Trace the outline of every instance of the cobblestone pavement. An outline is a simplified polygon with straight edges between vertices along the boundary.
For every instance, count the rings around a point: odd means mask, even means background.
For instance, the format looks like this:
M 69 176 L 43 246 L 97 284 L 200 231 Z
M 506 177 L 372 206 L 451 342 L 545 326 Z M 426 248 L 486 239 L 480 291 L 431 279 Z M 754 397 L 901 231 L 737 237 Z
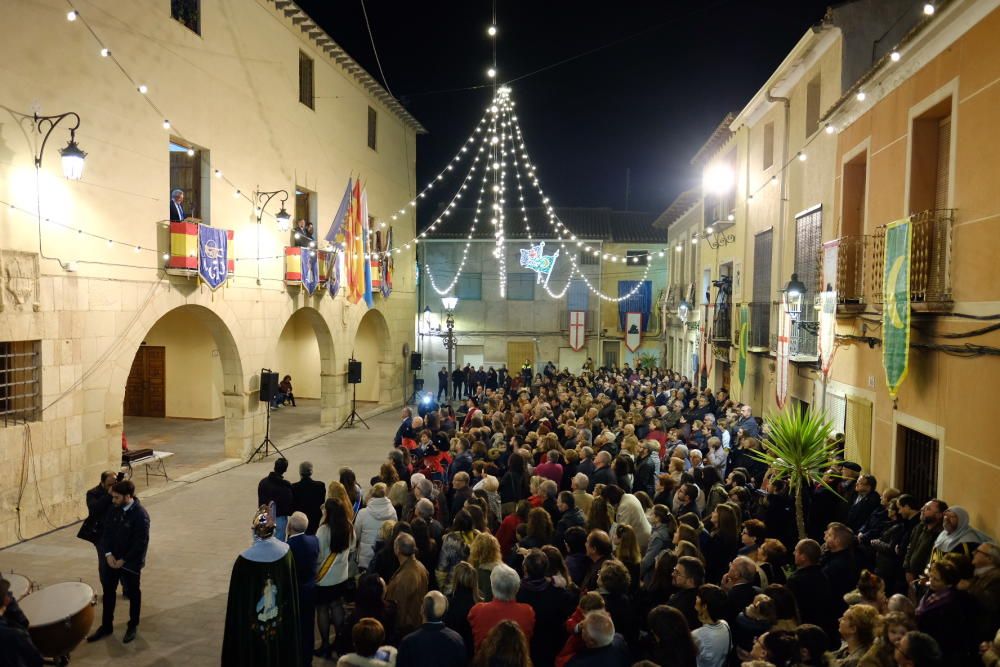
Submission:
M 230 573 L 235 556 L 250 543 L 249 523 L 256 504 L 256 483 L 272 469 L 273 458 L 241 466 L 231 459 L 216 465 L 215 470 L 192 474 L 166 484 L 152 481 L 149 492 L 136 491 L 151 517 L 151 538 L 146 567 L 142 574 L 143 608 L 137 641 L 125 646 L 121 642 L 128 615 L 128 602 L 118 598 L 114 636 L 92 644 L 82 643 L 71 655 L 71 665 L 107 665 L 113 661 L 132 666 L 211 665 L 219 664 Z M 315 478 L 325 483 L 337 477 L 340 467 L 351 466 L 364 487 L 388 453 L 399 418 L 396 409 L 367 420 L 372 430 L 361 427 L 332 433 L 295 446 L 290 440 L 278 441 L 291 464 L 287 478 L 296 482 L 298 462 L 309 459 L 315 466 Z M 76 537 L 78 523 L 0 551 L 0 571 L 24 574 L 42 587 L 64 581 L 84 581 L 100 593 L 94 547 Z M 101 618 L 99 594 L 94 628 Z

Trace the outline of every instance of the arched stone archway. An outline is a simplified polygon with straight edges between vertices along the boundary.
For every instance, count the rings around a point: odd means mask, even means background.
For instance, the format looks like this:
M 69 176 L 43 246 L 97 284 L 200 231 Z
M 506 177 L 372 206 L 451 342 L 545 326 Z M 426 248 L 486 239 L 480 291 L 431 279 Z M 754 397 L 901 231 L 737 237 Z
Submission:
M 335 379 L 335 348 L 332 333 L 326 321 L 318 310 L 311 307 L 303 307 L 294 311 L 285 322 L 277 343 L 277 360 L 280 365 L 279 374 L 292 374 L 297 397 L 318 398 L 320 402 L 320 422 L 324 425 L 332 425 L 336 419 L 338 394 Z
M 353 338 L 352 353 L 355 359 L 362 362 L 362 382 L 357 385 L 357 400 L 371 403 L 390 404 L 394 380 L 394 372 L 395 366 L 391 351 L 391 336 L 384 315 L 376 309 L 369 309 L 360 320 Z
M 253 436 L 253 422 L 248 405 L 244 368 L 234 332 L 240 329 L 231 313 L 217 307 L 213 309 L 197 304 L 183 304 L 171 307 L 162 302 L 158 310 L 151 309 L 143 319 L 145 325 L 136 328 L 132 336 L 125 341 L 112 373 L 105 408 L 107 424 L 123 423 L 123 402 L 126 397 L 126 387 L 137 355 L 150 338 L 151 343 L 168 343 L 175 350 L 165 361 L 167 406 L 164 416 L 207 418 L 224 417 L 224 453 L 226 457 L 241 458 L 246 455 Z M 193 398 L 186 396 L 197 385 L 200 389 Z M 205 401 L 208 396 L 209 405 L 194 405 L 198 401 Z M 213 369 L 215 357 L 220 368 Z M 207 392 L 199 391 L 207 385 Z

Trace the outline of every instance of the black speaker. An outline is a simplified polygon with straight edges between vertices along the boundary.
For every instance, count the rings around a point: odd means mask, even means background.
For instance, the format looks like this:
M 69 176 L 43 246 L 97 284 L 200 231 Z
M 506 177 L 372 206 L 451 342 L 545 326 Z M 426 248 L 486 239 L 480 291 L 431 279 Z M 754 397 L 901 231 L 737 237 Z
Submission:
M 277 394 L 279 384 L 278 373 L 269 371 L 265 369 L 261 371 L 260 380 L 260 387 L 259 400 L 268 402 L 272 401 Z
M 362 382 L 362 365 L 360 361 L 354 360 L 350 360 L 348 363 L 348 383 L 353 384 L 358 384 Z
M 410 371 L 418 371 L 422 369 L 422 354 L 418 352 L 414 352 L 410 354 Z

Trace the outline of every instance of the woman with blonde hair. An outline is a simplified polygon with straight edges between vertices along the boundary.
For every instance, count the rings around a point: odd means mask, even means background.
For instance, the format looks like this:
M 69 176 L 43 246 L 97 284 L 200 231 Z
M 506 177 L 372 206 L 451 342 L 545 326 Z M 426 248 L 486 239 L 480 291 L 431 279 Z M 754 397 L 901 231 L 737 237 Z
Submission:
M 838 667 L 856 667 L 874 643 L 879 616 L 877 611 L 869 605 L 854 605 L 845 611 L 840 620 L 838 630 L 843 642 L 840 649 L 834 654 L 834 664 Z
M 890 612 L 880 617 L 879 626 L 879 635 L 871 647 L 858 663 L 860 667 L 895 667 L 894 651 L 902 638 L 907 632 L 916 630 L 916 624 L 913 618 L 902 612 Z
M 492 601 L 492 592 L 490 582 L 490 576 L 494 568 L 502 562 L 499 542 L 493 535 L 484 532 L 477 535 L 472 543 L 468 562 L 476 569 L 478 581 L 478 588 L 482 601 L 487 602 Z
M 350 519 L 353 521 L 355 516 L 353 505 L 344 486 L 341 482 L 335 480 L 328 483 L 327 496 L 328 499 L 335 499 L 343 503 L 348 510 Z

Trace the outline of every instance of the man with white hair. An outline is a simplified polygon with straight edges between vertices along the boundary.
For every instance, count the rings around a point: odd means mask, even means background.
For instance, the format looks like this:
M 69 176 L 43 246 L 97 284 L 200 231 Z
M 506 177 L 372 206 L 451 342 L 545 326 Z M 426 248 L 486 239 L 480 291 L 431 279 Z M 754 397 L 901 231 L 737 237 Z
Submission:
M 579 471 L 572 479 L 572 487 L 575 505 L 585 516 L 589 514 L 590 508 L 593 502 L 593 496 L 588 492 L 589 486 L 589 476 Z
M 471 608 L 468 617 L 473 636 L 476 651 L 491 629 L 504 620 L 511 620 L 519 625 L 530 644 L 535 625 L 535 611 L 530 605 L 516 602 L 516 598 L 520 585 L 520 577 L 514 569 L 504 564 L 500 564 L 493 569 L 490 575 L 490 584 L 493 595 L 493 601 L 478 603 Z
M 312 534 L 307 534 L 309 521 L 305 512 L 295 511 L 289 518 L 287 528 L 288 536 L 287 543 L 295 561 L 299 595 L 299 614 L 301 621 L 302 656 L 311 656 L 314 647 L 315 629 L 316 625 L 312 620 L 315 615 L 315 591 L 317 564 L 320 549 L 318 539 Z
M 463 667 L 467 662 L 466 649 L 462 637 L 456 632 L 446 626 L 443 620 L 448 609 L 448 599 L 438 591 L 430 591 L 424 596 L 421 608 L 423 623 L 421 627 L 403 638 L 400 644 L 396 663 L 396 667 Z
M 631 664 L 629 651 L 621 634 L 616 633 L 614 624 L 610 614 L 602 610 L 597 610 L 588 613 L 578 626 L 586 649 L 576 655 L 567 663 L 567 667 L 626 667 Z

